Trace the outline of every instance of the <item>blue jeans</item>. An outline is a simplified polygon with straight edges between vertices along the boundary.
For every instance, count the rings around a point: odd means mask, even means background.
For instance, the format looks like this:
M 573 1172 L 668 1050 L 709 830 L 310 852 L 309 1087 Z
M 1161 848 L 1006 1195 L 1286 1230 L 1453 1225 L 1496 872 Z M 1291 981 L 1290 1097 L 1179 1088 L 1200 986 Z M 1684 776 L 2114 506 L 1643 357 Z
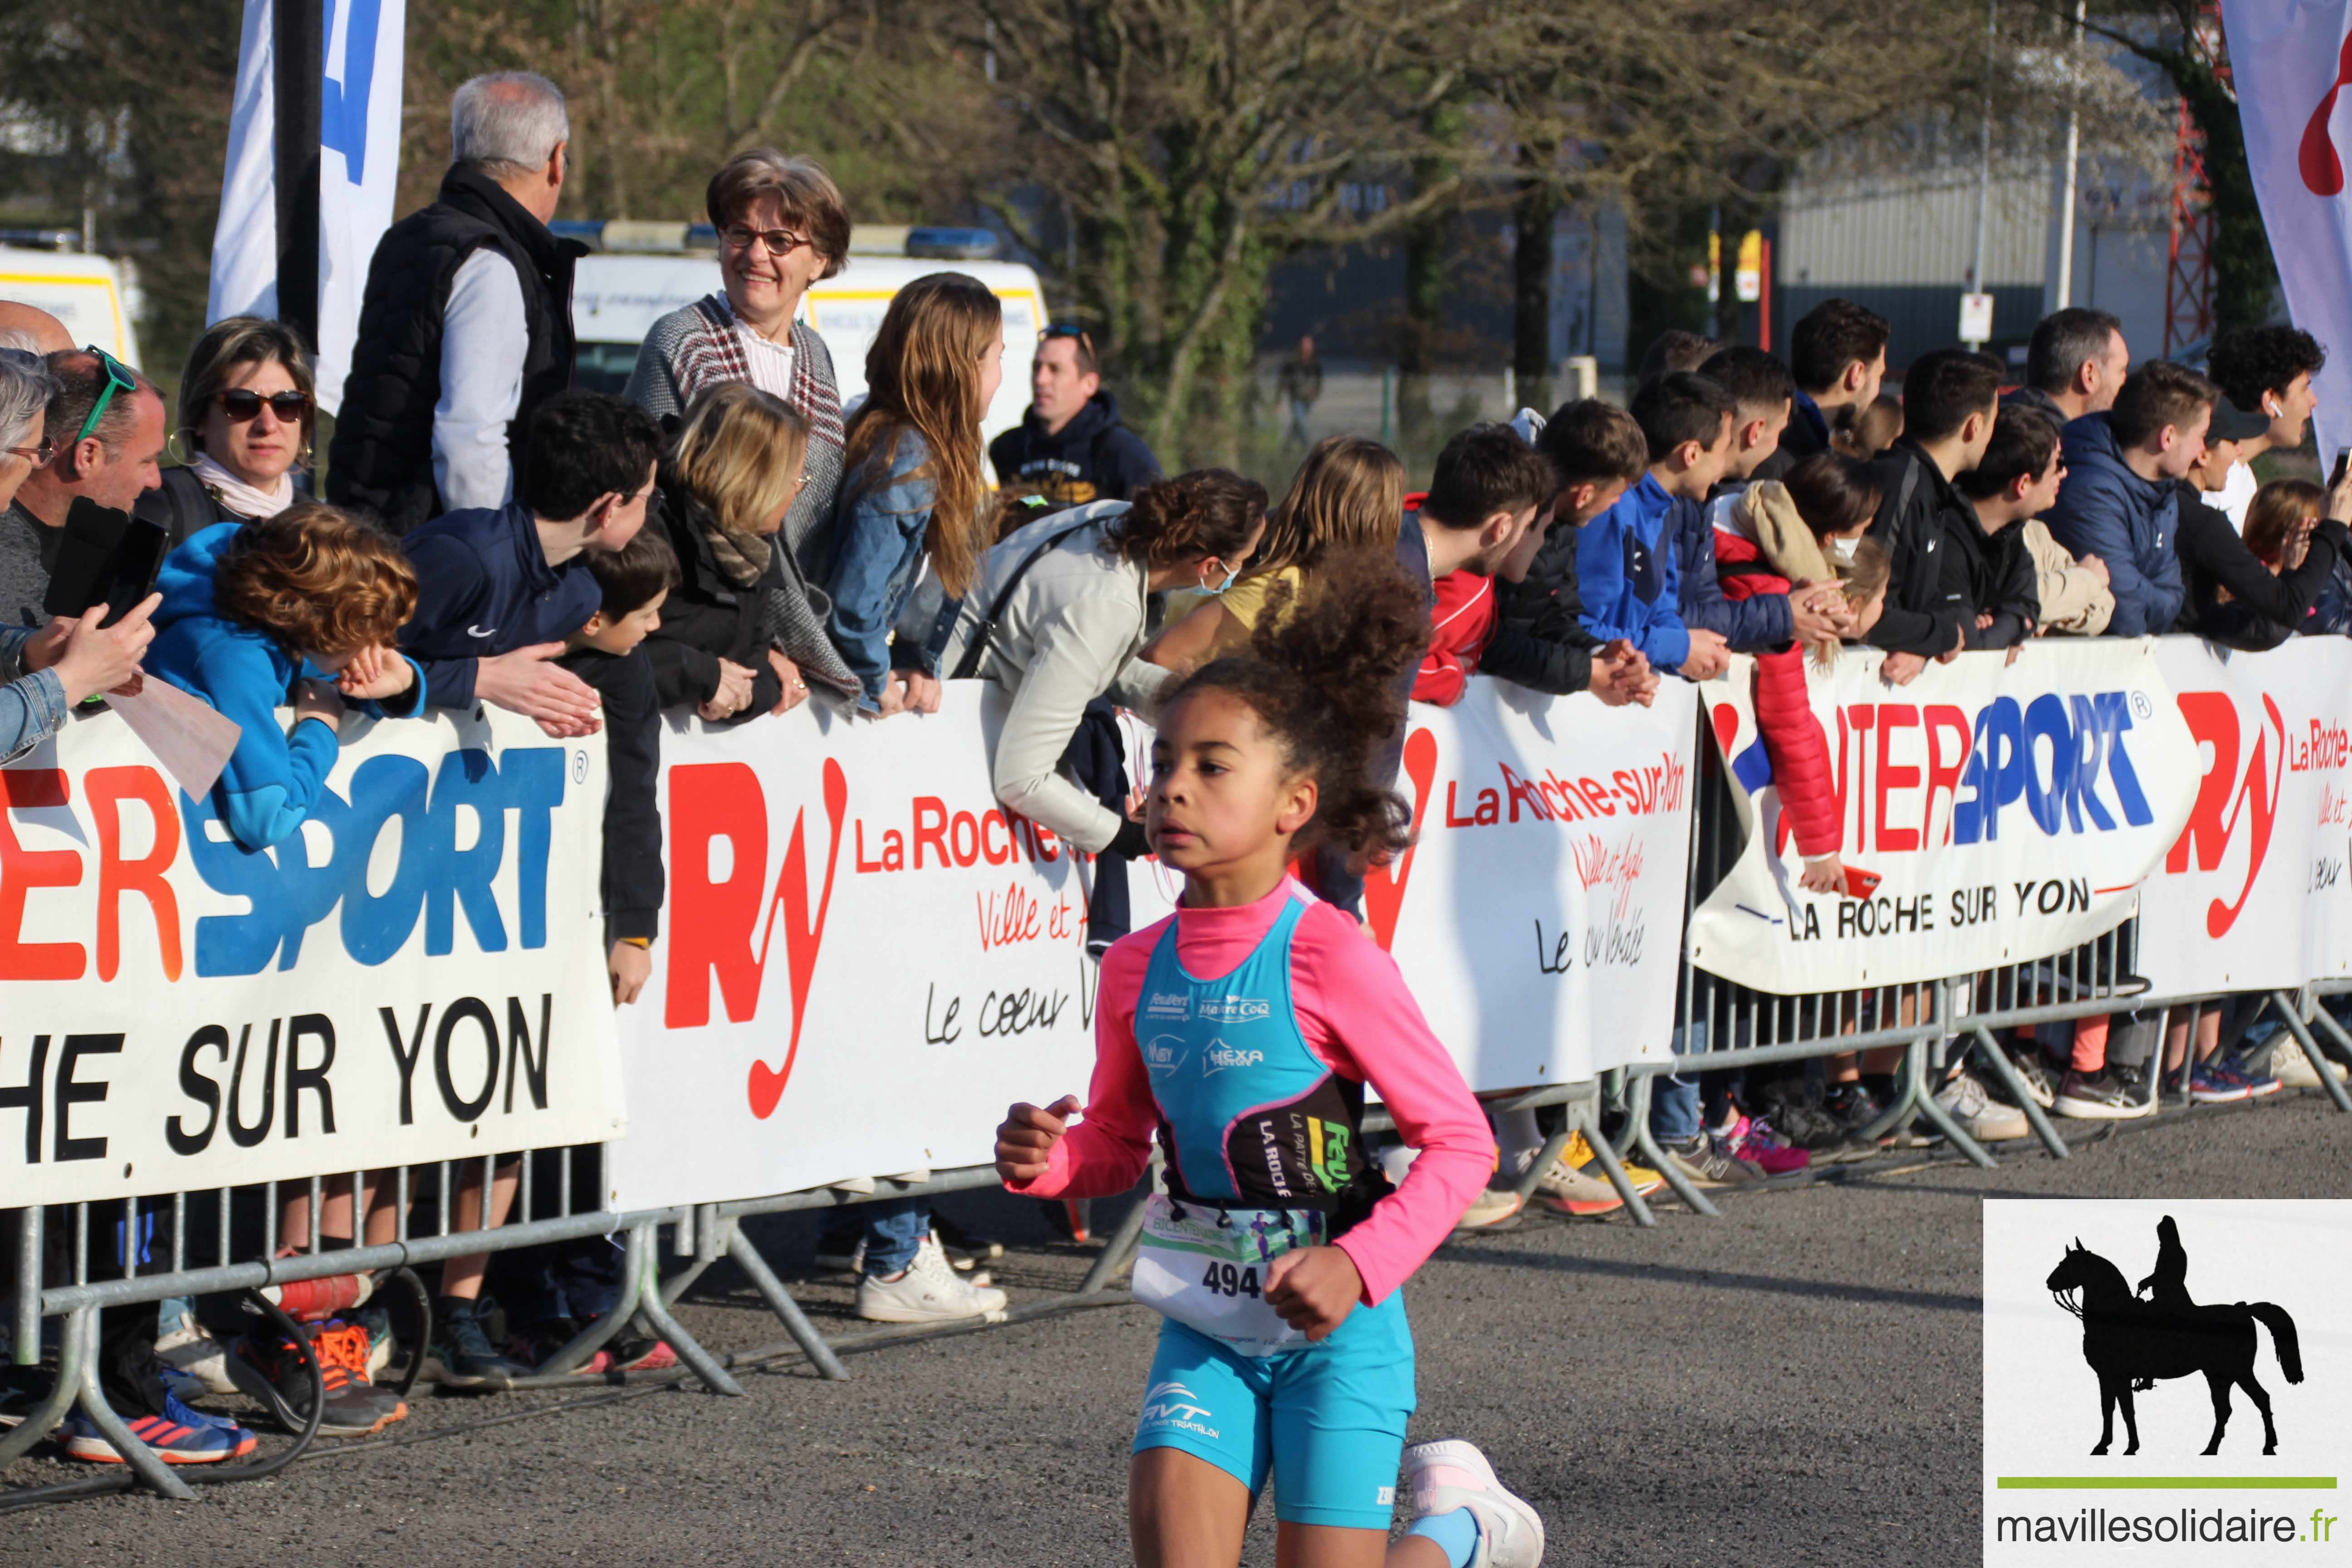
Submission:
M 866 1252 L 863 1271 L 869 1276 L 879 1277 L 898 1274 L 910 1264 L 929 1229 L 929 1211 L 926 1201 L 910 1197 L 874 1202 L 864 1206 Z
M 1695 1072 L 1655 1077 L 1652 1081 L 1650 1124 L 1653 1137 L 1662 1143 L 1683 1143 L 1697 1136 L 1702 1128 L 1700 1075 Z M 1676 1055 L 1708 1049 L 1708 1026 L 1704 1020 L 1674 1030 L 1673 1049 Z

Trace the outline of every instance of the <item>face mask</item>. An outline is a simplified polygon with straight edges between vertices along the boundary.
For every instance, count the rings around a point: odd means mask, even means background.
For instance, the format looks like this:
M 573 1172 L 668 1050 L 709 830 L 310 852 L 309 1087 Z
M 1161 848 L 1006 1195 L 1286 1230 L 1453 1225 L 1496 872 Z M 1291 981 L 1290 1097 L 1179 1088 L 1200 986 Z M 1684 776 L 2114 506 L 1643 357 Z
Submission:
M 1208 586 L 1203 577 L 1199 590 L 1209 596 L 1222 596 L 1230 589 L 1237 576 L 1238 568 L 1229 566 L 1223 581 L 1213 588 Z
M 1860 541 L 1853 538 L 1832 538 L 1830 542 L 1832 556 L 1839 563 L 1850 563 L 1854 560 Z

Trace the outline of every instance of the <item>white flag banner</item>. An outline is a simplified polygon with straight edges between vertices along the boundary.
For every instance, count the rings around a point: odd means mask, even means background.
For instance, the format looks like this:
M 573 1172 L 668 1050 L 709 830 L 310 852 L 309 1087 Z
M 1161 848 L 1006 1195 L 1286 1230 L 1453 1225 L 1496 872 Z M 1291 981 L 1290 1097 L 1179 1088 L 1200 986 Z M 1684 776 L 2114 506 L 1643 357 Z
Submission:
M 2223 0 L 2224 30 L 2252 176 L 2291 318 L 2329 350 L 2328 363 L 2313 379 L 2320 398 L 2315 420 L 2324 464 L 2352 437 L 2352 200 L 2347 199 L 2347 155 L 2352 142 L 2352 0 Z
M 376 243 L 393 220 L 396 192 L 404 60 L 404 0 L 321 0 L 324 45 L 321 92 L 317 394 L 321 408 L 336 412 L 349 365 L 367 271 Z M 273 0 L 247 0 L 206 320 L 238 314 L 277 315 L 277 281 Z

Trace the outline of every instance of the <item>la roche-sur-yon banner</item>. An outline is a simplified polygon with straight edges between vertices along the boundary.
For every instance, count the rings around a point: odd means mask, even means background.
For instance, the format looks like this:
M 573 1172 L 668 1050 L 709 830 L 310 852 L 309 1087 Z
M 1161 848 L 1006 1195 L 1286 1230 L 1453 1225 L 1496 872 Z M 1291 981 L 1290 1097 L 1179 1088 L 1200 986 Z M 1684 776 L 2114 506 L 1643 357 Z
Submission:
M 2264 653 L 2231 652 L 2186 637 L 2162 640 L 2158 657 L 2198 750 L 2193 803 L 2187 825 L 2142 891 L 2138 963 L 2160 996 L 2300 987 L 2306 980 L 2352 975 L 2352 877 L 2347 877 L 2347 844 L 2352 842 L 2352 643 L 2337 637 L 2303 638 Z
M 495 710 L 485 716 L 349 723 L 325 794 L 299 834 L 265 852 L 234 844 L 210 805 L 183 794 L 116 714 L 86 715 L 0 777 L 0 1208 L 203 1189 L 608 1140 L 625 1131 L 615 1034 L 603 954 L 599 867 L 605 773 L 603 740 L 551 742 L 530 721 Z
M 2112 929 L 2133 912 L 2137 887 L 2173 847 L 2196 795 L 2197 749 L 2167 684 L 2151 639 L 2046 639 L 2028 643 L 2013 665 L 1998 653 L 1967 653 L 1897 688 L 1882 680 L 1877 651 L 1846 648 L 1829 671 L 1808 666 L 1811 709 L 1828 744 L 1831 787 L 1842 821 L 1845 892 L 1816 895 L 1800 886 L 1802 867 L 1754 714 L 1751 660 L 1701 689 L 1746 842 L 1727 876 L 1702 900 L 1687 936 L 1692 963 L 1712 973 L 1769 994 L 1797 994 L 1924 981 L 2039 958 L 2075 946 Z
M 621 1020 L 631 1134 L 614 1152 L 619 1201 L 632 1208 L 739 1198 L 988 1161 L 1004 1106 L 1087 1092 L 1095 1057 L 1096 963 L 1086 953 L 1092 860 L 995 803 L 987 765 L 1003 712 L 993 685 L 951 681 L 938 714 L 856 721 L 817 703 L 728 731 L 674 714 L 662 748 L 669 900 L 652 982 Z M 1687 687 L 1663 691 L 1654 710 L 1605 709 L 1589 696 L 1547 700 L 1481 679 L 1453 710 L 1412 706 L 1399 784 L 1420 829 L 1412 852 L 1369 879 L 1364 915 L 1475 1089 L 1588 1079 L 1600 1068 L 1668 1048 L 1686 861 L 1695 709 Z M 1181 881 L 1149 858 L 1128 870 L 1135 929 L 1169 914 Z M 1129 720 L 1132 777 L 1141 779 L 1150 731 Z

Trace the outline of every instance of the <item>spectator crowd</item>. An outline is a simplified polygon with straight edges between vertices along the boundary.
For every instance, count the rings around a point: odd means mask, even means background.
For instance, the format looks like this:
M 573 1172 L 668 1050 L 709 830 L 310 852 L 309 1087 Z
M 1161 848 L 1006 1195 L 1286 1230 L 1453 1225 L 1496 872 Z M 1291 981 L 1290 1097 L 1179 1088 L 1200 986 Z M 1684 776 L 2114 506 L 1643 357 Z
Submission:
M 235 843 L 256 854 L 289 841 L 320 803 L 347 721 L 502 707 L 560 738 L 604 732 L 611 762 L 603 886 L 613 1001 L 629 1005 L 647 979 L 665 893 L 657 777 L 665 709 L 733 726 L 821 700 L 871 723 L 939 710 L 947 679 L 993 680 L 1009 701 L 990 768 L 1003 805 L 1098 858 L 1089 937 L 1097 951 L 1127 930 L 1125 865 L 1146 852 L 1116 721 L 1370 564 L 1411 579 L 1431 609 L 1412 698 L 1449 705 L 1477 672 L 1541 692 L 1647 706 L 1664 680 L 1717 679 L 1746 654 L 1759 723 L 1810 890 L 1846 887 L 1827 745 L 1807 688 L 1848 644 L 1876 649 L 1894 687 L 1969 650 L 2016 653 L 2032 638 L 2181 632 L 2243 650 L 2352 627 L 2352 481 L 2258 480 L 2254 459 L 2304 444 L 2324 347 L 2292 326 L 2263 326 L 2218 340 L 2204 368 L 2133 359 L 2116 317 L 2074 308 L 2041 321 L 2021 370 L 1957 348 L 1911 353 L 1891 394 L 1888 323 L 1839 299 L 1795 323 L 1788 355 L 1672 332 L 1652 347 L 1624 407 L 1593 398 L 1459 432 L 1417 489 L 1396 454 L 1360 436 L 1305 439 L 1323 372 L 1307 340 L 1282 373 L 1286 427 L 1305 457 L 1283 496 L 1218 468 L 1167 476 L 1103 386 L 1101 345 L 1059 323 L 1035 344 L 1028 416 L 989 445 L 980 432 L 1008 350 L 996 296 L 952 270 L 898 291 L 866 355 L 864 400 L 845 408 L 827 344 L 799 308 L 807 289 L 845 266 L 852 221 L 844 194 L 812 160 L 758 148 L 730 157 L 707 185 L 721 288 L 654 324 L 622 397 L 571 390 L 572 244 L 550 230 L 569 164 L 562 95 L 540 77 L 505 72 L 466 82 L 452 103 L 454 162 L 433 203 L 389 229 L 375 253 L 321 495 L 310 489 L 318 414 L 305 343 L 277 321 L 218 321 L 191 352 L 175 398 L 28 307 L 0 304 L 0 751 L 21 756 L 106 692 L 168 681 L 239 727 L 213 806 Z M 1699 1184 L 1733 1184 L 1884 1147 L 1895 1062 L 1857 1051 L 1797 1070 L 1660 1079 L 1649 1115 L 1664 1156 Z M 199 1402 L 240 1389 L 299 1427 L 310 1397 L 300 1346 L 180 1300 L 107 1313 L 102 1372 L 115 1405 L 167 1459 L 195 1464 L 247 1452 L 253 1436 Z M 2225 1004 L 2049 1025 L 2006 1043 L 2031 1097 L 2065 1118 L 2143 1117 L 2167 1071 L 2201 1102 L 2266 1097 L 2296 1079 L 2261 1065 L 2278 1022 Z M 443 1265 L 429 1351 L 445 1383 L 497 1387 L 526 1373 L 619 1295 L 616 1258 L 594 1240 Z M 1000 1248 L 904 1198 L 861 1205 L 819 1245 L 820 1259 L 856 1273 L 859 1315 L 881 1322 L 954 1321 L 1005 1307 L 984 1266 Z M 52 584 L 70 512 L 85 499 L 163 531 L 172 548 L 143 603 L 59 608 Z M 305 1330 L 328 1378 L 324 1432 L 374 1432 L 406 1408 L 371 1382 L 388 1352 L 389 1319 L 365 1308 Z M 367 1246 L 393 1235 L 392 1184 L 378 1173 L 285 1201 L 277 1231 L 287 1247 Z M 1956 1068 L 1936 1097 L 1979 1141 L 2024 1137 L 2027 1121 L 1999 1087 Z M 1540 1201 L 1585 1215 L 1620 1204 L 1580 1137 L 1537 1184 Z M 1496 1123 L 1501 1176 L 1465 1223 L 1500 1222 L 1546 1130 L 1526 1111 Z M 460 1229 L 506 1222 L 520 1186 L 514 1161 L 454 1194 Z M 1365 867 L 1327 852 L 1304 865 L 1322 898 L 1355 910 Z M 646 1342 L 597 1364 L 662 1365 L 667 1347 Z M 68 1427 L 70 1452 L 111 1456 L 95 1427 Z

